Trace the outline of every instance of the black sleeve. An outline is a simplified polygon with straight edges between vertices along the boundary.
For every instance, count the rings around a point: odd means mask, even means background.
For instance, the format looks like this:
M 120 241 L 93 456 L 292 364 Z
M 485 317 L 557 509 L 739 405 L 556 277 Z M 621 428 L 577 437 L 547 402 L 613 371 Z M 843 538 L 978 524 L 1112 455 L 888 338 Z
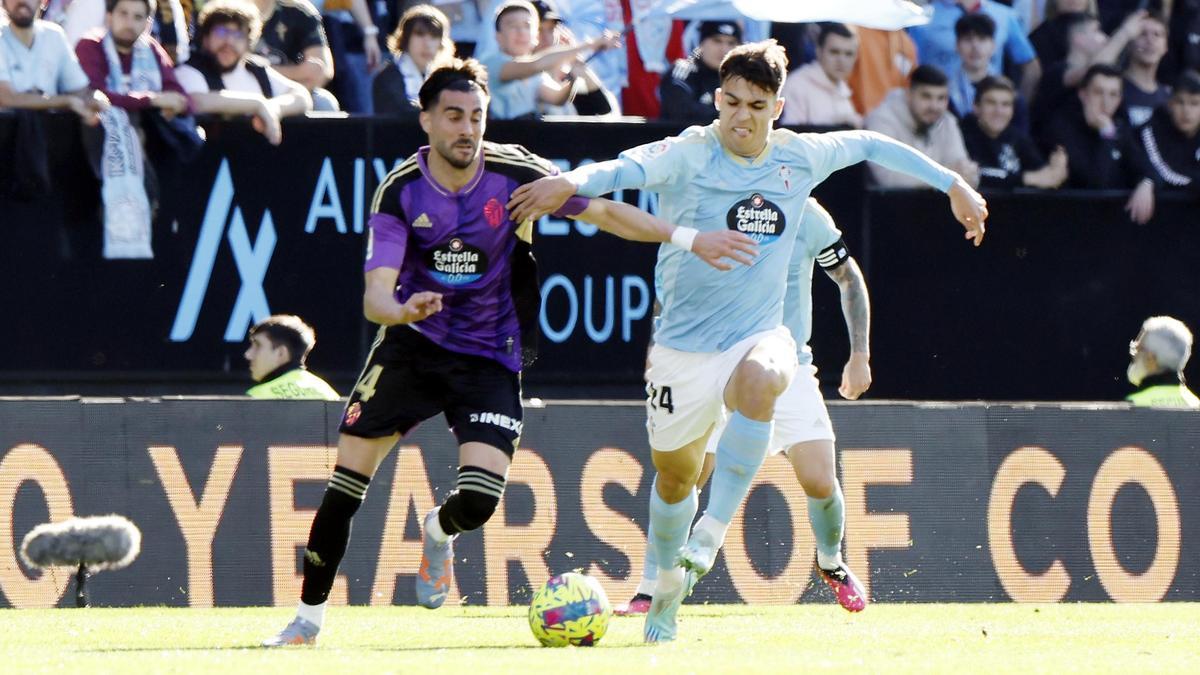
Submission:
M 690 84 L 672 76 L 664 77 L 660 87 L 661 113 L 659 119 L 692 121 L 701 120 L 710 120 L 716 118 L 716 111 L 712 104 L 705 105 L 697 100 L 697 96 Z
M 403 77 L 394 63 L 390 63 L 372 79 L 372 94 L 374 113 L 378 115 L 388 115 L 408 121 L 415 121 L 419 113 L 419 107 L 413 104 L 408 98 L 405 90 Z
M 1048 162 L 1039 150 L 1036 145 L 1028 135 L 1020 135 L 1016 144 L 1016 149 L 1023 171 L 1036 171 L 1046 166 Z

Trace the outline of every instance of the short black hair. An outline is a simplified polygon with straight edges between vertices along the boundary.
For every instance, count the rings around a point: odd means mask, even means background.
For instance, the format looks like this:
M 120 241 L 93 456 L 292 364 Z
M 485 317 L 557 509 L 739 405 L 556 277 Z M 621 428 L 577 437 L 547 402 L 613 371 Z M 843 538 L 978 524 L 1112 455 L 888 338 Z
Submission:
M 1089 67 L 1085 73 L 1078 87 L 1080 89 L 1086 89 L 1095 77 L 1111 77 L 1119 80 L 1123 80 L 1123 74 L 1121 70 L 1114 65 L 1103 63 L 1098 63 Z
M 153 16 L 155 13 L 156 5 L 155 0 L 135 0 L 142 2 L 147 8 L 147 12 L 148 16 Z M 106 0 L 106 9 L 107 13 L 112 13 L 115 9 L 117 5 L 121 0 Z
M 1003 76 L 986 76 L 975 85 L 974 103 L 979 104 L 986 93 L 997 90 L 1007 91 L 1015 97 L 1016 93 L 1016 89 L 1012 81 Z
M 248 333 L 251 338 L 261 333 L 271 344 L 273 348 L 286 347 L 289 351 L 290 359 L 303 364 L 307 356 L 316 344 L 315 330 L 298 316 L 292 315 L 272 315 L 253 326 Z
M 819 31 L 817 39 L 817 47 L 823 47 L 829 35 L 834 35 L 853 40 L 856 36 L 854 32 L 843 23 L 833 22 L 824 22 L 819 25 Z
M 995 38 L 996 26 L 995 21 L 988 15 L 984 13 L 973 13 L 963 15 L 956 23 L 954 28 L 957 41 L 969 36 Z
M 454 58 L 434 70 L 425 81 L 419 92 L 419 102 L 422 111 L 431 111 L 436 104 L 443 90 L 470 92 L 477 88 L 482 91 L 485 97 L 490 97 L 488 86 L 488 73 L 482 64 L 474 59 L 465 59 Z
M 1190 94 L 1195 95 L 1200 94 L 1200 74 L 1193 70 L 1185 70 L 1177 79 L 1174 84 L 1172 95 L 1177 94 Z
M 927 86 L 944 87 L 948 86 L 948 79 L 945 73 L 936 66 L 926 64 L 921 65 L 914 69 L 910 75 L 910 89 L 919 86 Z
M 754 85 L 773 94 L 778 94 L 782 88 L 787 71 L 788 60 L 784 49 L 772 38 L 763 41 L 743 44 L 732 49 L 722 61 L 719 71 L 719 78 L 722 85 L 728 80 L 734 78 L 741 78 Z

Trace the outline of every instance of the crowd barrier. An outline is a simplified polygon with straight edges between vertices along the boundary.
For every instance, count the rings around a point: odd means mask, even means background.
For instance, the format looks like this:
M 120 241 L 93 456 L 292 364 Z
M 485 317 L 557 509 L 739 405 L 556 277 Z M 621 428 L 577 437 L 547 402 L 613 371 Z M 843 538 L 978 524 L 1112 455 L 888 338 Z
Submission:
M 840 479 L 846 502 L 845 557 L 879 602 L 1195 601 L 1200 587 L 1200 475 L 1193 469 L 1200 439 L 1193 412 L 1074 406 L 913 404 L 834 404 L 830 408 L 839 437 Z M 0 607 L 66 606 L 71 570 L 30 571 L 15 556 L 20 540 L 34 525 L 75 515 L 124 514 L 143 530 L 142 553 L 127 570 L 100 572 L 88 585 L 96 606 L 292 606 L 298 595 L 301 552 L 335 454 L 338 403 L 210 399 L 138 400 L 8 400 L 0 401 L 0 511 L 11 516 L 0 520 Z M 639 405 L 554 403 L 527 409 L 524 434 L 501 506 L 483 530 L 459 537 L 453 603 L 494 606 L 528 602 L 530 590 L 553 574 L 578 569 L 597 576 L 615 602 L 631 596 L 642 567 L 651 470 Z M 332 596 L 334 604 L 413 604 L 412 581 L 420 556 L 419 518 L 452 487 L 458 453 L 440 418 L 424 424 L 391 454 L 372 481 Z M 712 572 L 698 586 L 692 602 L 789 603 L 833 600 L 813 576 L 814 548 L 803 494 L 782 455 L 766 462 Z
M 363 234 L 368 203 L 380 178 L 424 142 L 419 128 L 382 118 L 288 120 L 281 147 L 270 146 L 244 122 L 212 120 L 204 153 L 189 166 L 160 166 L 161 201 L 154 227 L 154 260 L 102 260 L 97 187 L 83 159 L 75 117 L 61 114 L 48 124 L 55 193 L 26 203 L 0 195 L 0 263 L 18 283 L 0 296 L 0 310 L 15 320 L 0 336 L 0 392 L 129 394 L 138 383 L 156 382 L 155 393 L 235 393 L 247 385 L 242 352 L 250 323 L 270 312 L 298 313 L 316 326 L 319 342 L 309 364 L 346 392 L 360 368 L 373 330 L 361 317 Z M 989 237 L 979 250 L 966 245 L 941 196 L 935 193 L 868 191 L 862 166 L 836 173 L 816 194 L 834 215 L 865 271 L 873 295 L 874 396 L 885 398 L 1017 400 L 1119 399 L 1130 390 L 1124 381 L 1125 347 L 1147 315 L 1166 312 L 1200 327 L 1200 300 L 1192 290 L 1200 255 L 1194 203 L 1182 198 L 1160 198 L 1156 219 L 1143 228 L 1125 220 L 1122 194 L 1065 192 L 992 195 Z M 597 385 L 621 385 L 622 395 L 637 396 L 653 304 L 653 246 L 620 241 L 588 225 L 547 218 L 534 231 L 544 293 L 541 358 L 525 375 L 527 394 L 554 387 L 554 396 L 594 398 Z M 567 168 L 615 156 L 621 149 L 677 132 L 679 127 L 661 123 L 494 122 L 486 130 L 491 140 L 521 143 Z M 848 349 L 835 286 L 816 274 L 813 348 L 825 385 L 836 385 Z M 654 195 L 635 193 L 617 197 L 654 211 Z M 0 113 L 0 140 L 13 120 Z

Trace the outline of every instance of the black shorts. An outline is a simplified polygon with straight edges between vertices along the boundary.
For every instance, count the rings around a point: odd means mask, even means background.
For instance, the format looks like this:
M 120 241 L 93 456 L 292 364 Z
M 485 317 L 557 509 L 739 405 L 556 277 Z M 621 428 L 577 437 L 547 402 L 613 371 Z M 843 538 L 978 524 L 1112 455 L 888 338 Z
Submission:
M 419 423 L 443 412 L 459 443 L 480 442 L 499 448 L 511 457 L 519 441 L 522 425 L 520 376 L 493 359 L 448 351 L 406 325 L 387 328 L 384 338 L 371 352 L 359 381 L 350 395 L 339 430 L 346 434 L 366 438 L 378 438 L 407 433 Z

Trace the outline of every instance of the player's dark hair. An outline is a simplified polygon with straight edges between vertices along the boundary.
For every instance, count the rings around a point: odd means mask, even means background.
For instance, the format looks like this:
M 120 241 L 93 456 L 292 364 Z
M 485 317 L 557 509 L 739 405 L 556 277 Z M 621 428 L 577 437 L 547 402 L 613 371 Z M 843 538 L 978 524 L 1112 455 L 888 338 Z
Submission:
M 432 5 L 421 4 L 408 8 L 401 17 L 394 32 L 388 36 L 387 47 L 394 54 L 399 55 L 407 51 L 412 37 L 417 32 L 422 32 L 441 40 L 439 56 L 454 56 L 455 46 L 449 35 L 450 22 L 444 13 Z
M 910 76 L 910 89 L 914 89 L 919 86 L 925 86 L 944 87 L 948 86 L 948 79 L 945 73 L 937 67 L 932 65 L 927 64 L 919 66 L 913 70 Z
M 303 364 L 307 356 L 316 344 L 315 330 L 296 315 L 272 315 L 252 327 L 249 332 L 249 336 L 253 337 L 261 334 L 276 348 L 283 346 L 288 349 L 292 360 Z
M 1185 70 L 1177 79 L 1173 88 L 1172 94 L 1188 94 L 1195 95 L 1200 94 L 1200 74 L 1193 70 Z
M 1123 74 L 1121 70 L 1114 65 L 1102 63 L 1098 63 L 1089 67 L 1085 73 L 1078 87 L 1080 89 L 1086 89 L 1096 77 L 1108 77 L 1115 78 L 1119 80 L 1123 80 Z
M 487 70 L 475 59 L 464 59 L 453 58 L 432 72 L 421 87 L 419 94 L 421 110 L 430 112 L 436 104 L 443 90 L 470 92 L 477 89 L 482 91 L 485 97 L 489 97 Z
M 995 21 L 989 15 L 982 13 L 963 14 L 956 23 L 954 28 L 957 41 L 969 36 L 975 37 L 994 38 L 996 29 Z
M 829 35 L 835 35 L 849 39 L 855 39 L 855 34 L 849 27 L 842 23 L 834 22 L 824 22 L 819 25 L 819 31 L 817 39 L 817 47 L 823 47 Z
M 257 7 L 247 0 L 211 0 L 206 2 L 197 19 L 195 42 L 202 43 L 212 29 L 219 25 L 234 24 L 241 30 L 247 34 L 249 45 L 255 45 L 261 33 L 262 23 Z
M 786 76 L 788 61 L 785 51 L 773 38 L 763 41 L 743 44 L 732 49 L 724 58 L 719 69 L 720 81 L 722 85 L 731 78 L 740 78 L 770 93 L 778 94 L 782 87 Z
M 984 95 L 989 92 L 998 90 L 1005 91 L 1011 94 L 1015 97 L 1016 91 L 1014 84 L 1007 77 L 1001 76 L 986 76 L 975 85 L 975 90 L 974 103 L 980 103 Z
M 155 12 L 156 6 L 155 0 L 134 0 L 143 3 L 146 7 L 148 16 L 153 16 Z M 122 0 L 106 0 L 106 11 L 111 14 L 115 9 L 117 5 Z

